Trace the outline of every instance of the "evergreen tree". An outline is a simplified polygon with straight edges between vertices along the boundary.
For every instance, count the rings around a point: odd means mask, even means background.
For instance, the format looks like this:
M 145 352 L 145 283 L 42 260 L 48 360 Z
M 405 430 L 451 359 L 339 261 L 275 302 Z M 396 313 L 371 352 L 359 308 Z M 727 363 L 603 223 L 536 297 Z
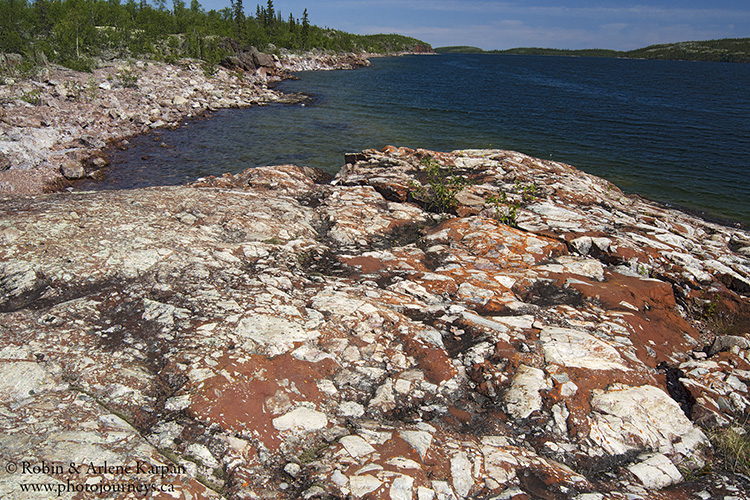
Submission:
M 232 10 L 234 18 L 235 23 L 240 27 L 244 22 L 245 18 L 243 5 L 242 0 L 231 0 Z
M 27 19 L 29 12 L 28 6 L 25 0 L 8 0 L 0 3 L 0 45 L 6 52 L 22 52 L 25 45 L 25 35 L 29 27 L 27 24 Z
M 303 13 L 301 33 L 302 45 L 302 49 L 307 49 L 309 45 L 310 27 L 307 9 L 305 8 Z
M 267 7 L 265 10 L 265 15 L 264 22 L 266 27 L 270 27 L 274 20 L 275 15 L 274 8 L 272 0 L 267 0 Z
M 173 0 L 173 12 L 172 12 L 175 17 L 179 17 L 183 15 L 185 10 L 186 10 L 186 5 L 184 0 Z

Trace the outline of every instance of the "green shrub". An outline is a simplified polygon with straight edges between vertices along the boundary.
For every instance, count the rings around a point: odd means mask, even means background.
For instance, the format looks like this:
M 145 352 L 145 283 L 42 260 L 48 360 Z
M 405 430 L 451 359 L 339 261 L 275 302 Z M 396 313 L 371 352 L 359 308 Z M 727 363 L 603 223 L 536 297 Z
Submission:
M 520 206 L 520 202 L 511 202 L 504 191 L 497 195 L 490 195 L 485 198 L 485 202 L 491 205 L 494 211 L 494 218 L 503 224 L 513 227 L 517 227 L 517 213 Z
M 116 77 L 120 85 L 125 88 L 137 88 L 139 84 L 137 84 L 139 76 L 137 71 L 130 68 L 123 68 L 117 73 Z
M 60 61 L 60 64 L 66 67 L 75 71 L 91 73 L 95 67 L 95 62 L 93 58 L 89 57 L 72 57 L 70 58 L 65 58 Z
M 490 195 L 485 198 L 486 203 L 493 207 L 495 219 L 502 223 L 513 227 L 517 227 L 517 219 L 518 211 L 523 205 L 533 202 L 537 197 L 537 189 L 535 184 L 523 184 L 517 180 L 511 192 L 519 196 L 521 200 L 511 200 L 506 192 L 502 191 L 497 195 Z
M 411 196 L 423 205 L 427 210 L 439 213 L 453 213 L 457 207 L 456 195 L 471 183 L 466 177 L 454 174 L 451 167 L 441 167 L 437 161 L 430 157 L 425 157 L 421 162 L 427 177 L 427 186 L 413 181 Z

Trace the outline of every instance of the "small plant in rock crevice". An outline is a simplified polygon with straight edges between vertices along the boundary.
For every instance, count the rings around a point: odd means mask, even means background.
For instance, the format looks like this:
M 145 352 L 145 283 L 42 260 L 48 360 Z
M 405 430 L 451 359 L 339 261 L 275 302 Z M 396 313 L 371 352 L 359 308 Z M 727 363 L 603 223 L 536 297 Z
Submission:
M 426 156 L 421 162 L 427 177 L 427 186 L 413 181 L 411 196 L 417 201 L 424 205 L 426 210 L 438 213 L 453 213 L 458 205 L 457 194 L 471 183 L 467 178 L 454 174 L 451 167 L 442 167 L 437 160 Z
M 317 459 L 320 453 L 328 447 L 330 443 L 320 442 L 316 442 L 303 449 L 298 457 L 299 463 L 305 465 L 310 463 Z
M 516 180 L 513 188 L 513 192 L 521 196 L 521 203 L 526 204 L 530 203 L 537 199 L 537 186 L 532 183 L 523 184 L 520 180 Z
M 750 474 L 750 437 L 735 427 L 712 432 L 711 440 L 715 449 L 719 449 L 724 457 L 724 463 L 728 469 L 735 473 Z
M 127 88 L 137 88 L 139 75 L 137 71 L 131 68 L 122 68 L 116 75 L 118 82 L 122 87 Z
M 67 95 L 72 99 L 79 102 L 83 100 L 85 95 L 85 91 L 83 86 L 77 82 L 69 81 L 65 81 L 64 85 Z
M 513 202 L 509 200 L 505 192 L 500 192 L 500 195 L 490 195 L 485 198 L 485 202 L 489 204 L 493 208 L 494 214 L 494 218 L 503 224 L 513 227 L 517 227 L 517 213 L 520 206 L 520 202 Z
M 746 414 L 742 417 L 736 419 L 734 424 L 725 428 L 716 428 L 708 431 L 707 434 L 716 454 L 719 458 L 725 469 L 735 473 L 750 475 L 750 414 Z
M 68 98 L 78 102 L 87 102 L 95 99 L 98 95 L 98 86 L 95 78 L 90 77 L 85 85 L 74 81 L 66 81 L 64 84 Z
M 34 106 L 42 105 L 42 100 L 41 91 L 37 90 L 33 90 L 23 93 L 20 97 L 20 99 Z
M 537 197 L 537 187 L 533 184 L 523 184 L 517 180 L 511 192 L 515 194 L 521 199 L 511 200 L 507 192 L 501 191 L 496 195 L 490 195 L 485 198 L 485 203 L 489 204 L 492 208 L 494 213 L 494 218 L 503 224 L 513 227 L 518 227 L 517 222 L 518 210 L 523 206 L 534 201 Z
M 692 305 L 691 310 L 694 316 L 700 323 L 702 330 L 710 332 L 716 336 L 737 334 L 737 326 L 743 323 L 737 321 L 737 316 L 732 314 L 722 302 L 718 295 L 704 295 Z
M 99 94 L 99 90 L 97 80 L 92 75 L 87 79 L 86 88 L 86 92 L 90 100 L 91 99 L 95 99 Z

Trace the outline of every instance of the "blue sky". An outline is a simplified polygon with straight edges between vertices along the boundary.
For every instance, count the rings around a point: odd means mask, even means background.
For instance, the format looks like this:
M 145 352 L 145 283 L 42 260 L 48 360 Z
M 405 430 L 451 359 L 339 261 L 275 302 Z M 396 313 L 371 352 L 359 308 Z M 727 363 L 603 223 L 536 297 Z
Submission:
M 399 33 L 422 39 L 435 47 L 449 45 L 472 45 L 487 49 L 502 49 L 525 46 L 571 49 L 584 48 L 632 49 L 658 43 L 723 38 L 750 37 L 750 0 L 659 0 L 655 2 L 620 0 L 595 1 L 591 0 L 372 0 L 322 0 L 313 2 L 301 0 L 274 0 L 274 7 L 287 17 L 290 11 L 298 18 L 307 7 L 311 23 L 360 34 L 385 33 Z M 229 0 L 202 0 L 205 9 L 220 9 L 229 5 Z M 255 12 L 255 6 L 266 2 L 244 0 L 245 10 L 252 16 Z

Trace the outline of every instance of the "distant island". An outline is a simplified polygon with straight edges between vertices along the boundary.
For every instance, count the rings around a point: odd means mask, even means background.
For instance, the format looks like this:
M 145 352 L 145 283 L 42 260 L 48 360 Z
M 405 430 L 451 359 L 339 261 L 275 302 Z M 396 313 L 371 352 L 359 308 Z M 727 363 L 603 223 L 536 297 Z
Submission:
M 750 62 L 750 38 L 729 38 L 725 39 L 702 41 L 690 41 L 666 44 L 653 45 L 629 51 L 621 51 L 606 49 L 584 49 L 574 50 L 543 48 L 517 48 L 486 51 L 478 47 L 466 46 L 453 46 L 434 48 L 435 52 L 442 53 L 483 53 L 525 55 L 548 55 L 586 57 L 599 57 L 645 59 L 678 60 L 728 62 L 746 63 Z

